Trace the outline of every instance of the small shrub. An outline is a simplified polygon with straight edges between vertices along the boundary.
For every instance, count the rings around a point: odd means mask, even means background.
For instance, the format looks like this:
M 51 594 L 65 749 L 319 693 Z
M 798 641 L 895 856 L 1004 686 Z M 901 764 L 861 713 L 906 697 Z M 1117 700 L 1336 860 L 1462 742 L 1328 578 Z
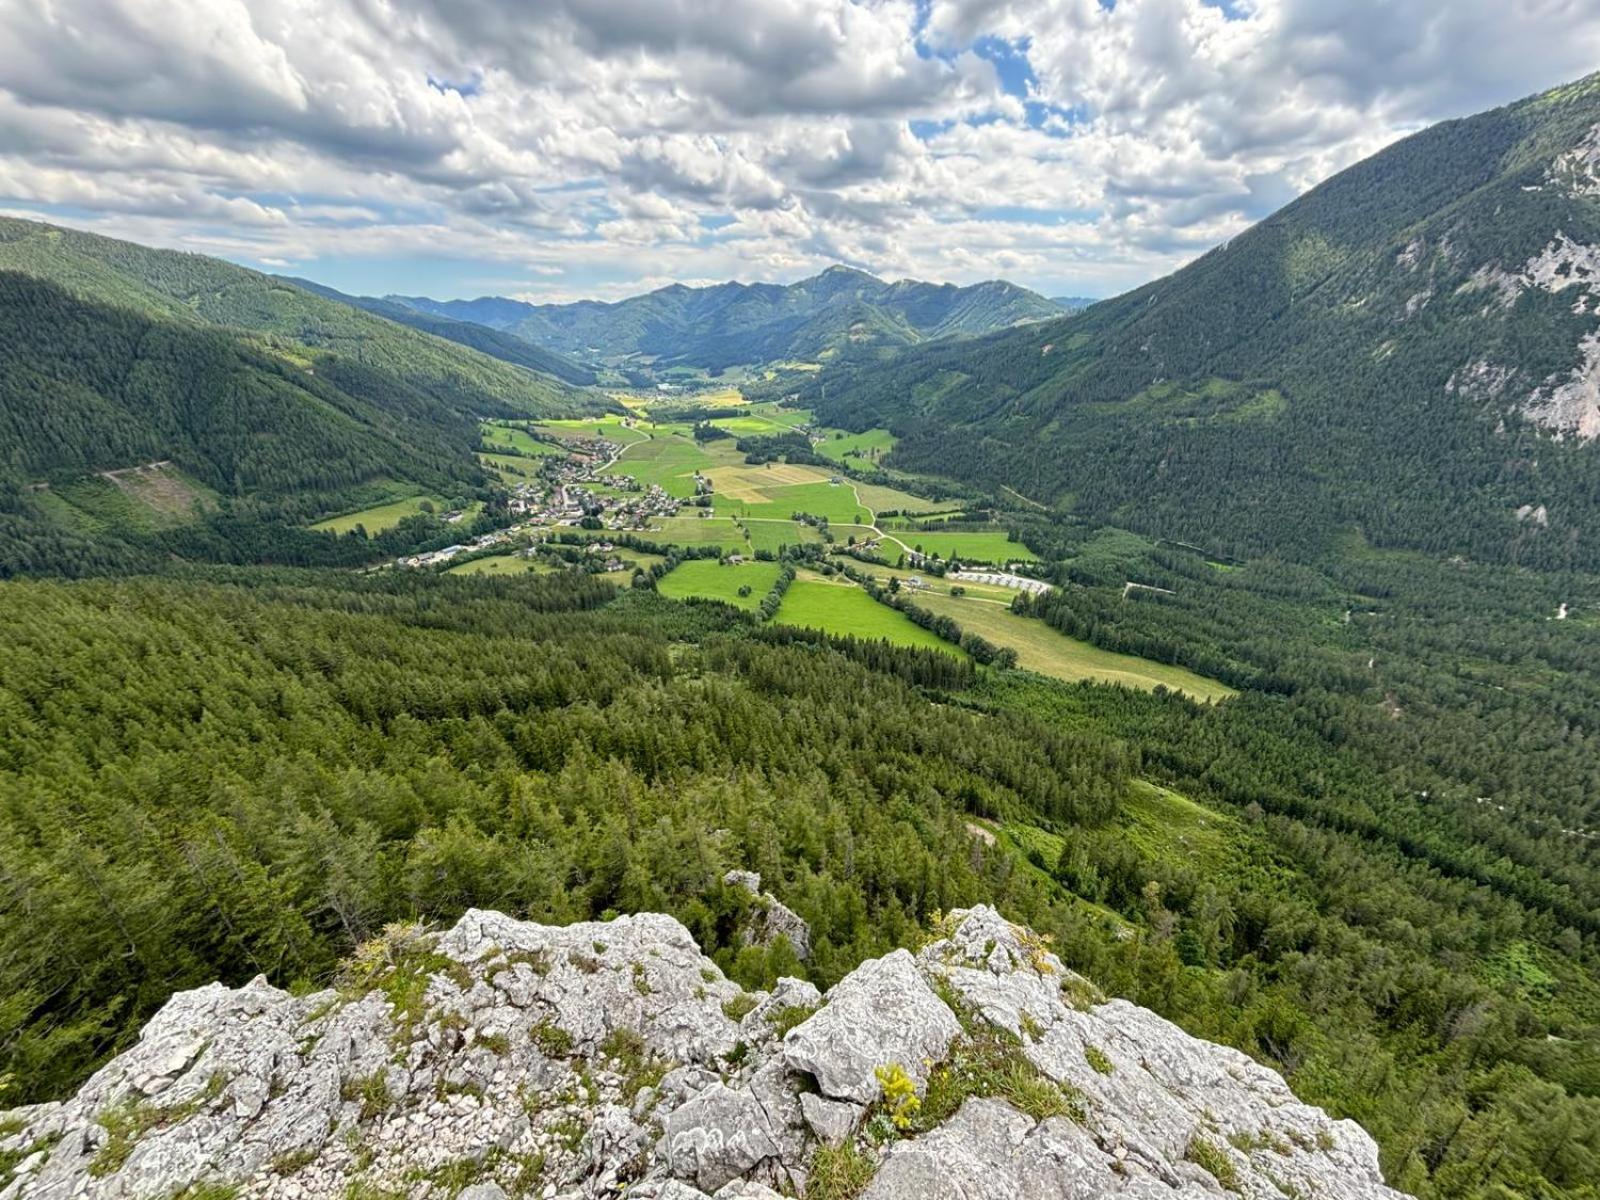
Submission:
M 282 1176 L 292 1175 L 317 1159 L 317 1151 L 310 1147 L 276 1156 L 271 1162 L 269 1168 L 272 1173 Z
M 672 1065 L 667 1059 L 649 1052 L 642 1036 L 635 1030 L 618 1027 L 600 1045 L 601 1052 L 619 1063 L 623 1077 L 623 1094 L 630 1099 L 643 1088 L 656 1086 Z
M 349 1182 L 344 1191 L 343 1200 L 404 1200 L 404 1192 L 381 1188 L 365 1180 L 356 1179 Z
M 215 1181 L 207 1181 L 190 1185 L 175 1195 L 172 1200 L 236 1200 L 240 1192 L 239 1185 Z
M 1110 1059 L 1102 1050 L 1092 1045 L 1085 1045 L 1084 1056 L 1089 1066 L 1097 1073 L 1104 1076 L 1110 1076 L 1114 1071 L 1114 1065 Z
M 1010 1063 L 1002 1074 L 999 1083 L 1000 1092 L 1015 1108 L 1037 1120 L 1064 1116 L 1082 1124 L 1087 1118 L 1082 1095 L 1066 1085 L 1058 1084 L 1044 1076 L 1018 1055 L 1018 1060 Z
M 200 1094 L 181 1104 L 163 1107 L 154 1106 L 142 1100 L 132 1100 L 98 1114 L 97 1120 L 107 1132 L 107 1141 L 88 1166 L 89 1175 L 99 1179 L 120 1169 L 144 1135 L 152 1130 L 180 1122 L 195 1114 L 218 1097 L 227 1085 L 221 1074 L 212 1074 Z
M 754 1009 L 759 1002 L 757 997 L 748 993 L 742 993 L 726 1001 L 722 1005 L 723 1013 L 731 1020 L 737 1022 Z
M 343 969 L 338 986 L 348 999 L 378 990 L 387 997 L 396 1026 L 395 1043 L 407 1044 L 426 1015 L 425 998 L 429 982 L 436 975 L 444 975 L 465 992 L 474 982 L 464 965 L 434 949 L 438 937 L 419 923 L 390 923 L 378 937 L 361 944 Z
M 1105 997 L 1091 982 L 1081 976 L 1067 973 L 1062 979 L 1061 988 L 1065 1001 L 1077 1011 L 1083 1012 L 1098 1004 L 1105 1002 Z
M 583 1121 L 575 1117 L 566 1117 L 552 1124 L 550 1130 L 564 1149 L 570 1152 L 576 1151 L 588 1127 Z
M 778 1009 L 770 1017 L 768 1023 L 777 1037 L 781 1039 L 790 1031 L 807 1020 L 819 1010 L 817 1005 L 792 1005 Z
M 541 1181 L 545 1170 L 546 1157 L 542 1150 L 530 1153 L 510 1157 L 517 1165 L 517 1173 L 512 1185 L 512 1196 L 525 1196 L 533 1194 Z
M 1212 1175 L 1224 1189 L 1239 1192 L 1237 1172 L 1226 1151 L 1214 1143 L 1197 1134 L 1191 1138 L 1185 1153 L 1185 1157 Z
M 565 1057 L 571 1053 L 573 1045 L 572 1035 L 547 1018 L 532 1027 L 529 1038 L 549 1057 Z
M 475 1044 L 481 1045 L 498 1055 L 504 1055 L 510 1052 L 510 1040 L 505 1034 L 498 1032 L 479 1032 L 475 1040 Z
M 998 1097 L 1038 1120 L 1064 1115 L 1082 1124 L 1088 1118 L 1083 1096 L 1070 1086 L 1058 1084 L 1041 1074 L 1022 1053 L 1019 1045 L 999 1030 L 974 1026 L 974 1031 L 956 1042 L 948 1059 L 933 1070 L 915 1125 L 919 1132 L 935 1128 L 954 1114 L 967 1099 L 975 1097 Z
M 346 1080 L 341 1088 L 341 1098 L 347 1101 L 360 1101 L 359 1120 L 365 1121 L 387 1110 L 392 1102 L 384 1071 L 380 1070 L 368 1076 Z

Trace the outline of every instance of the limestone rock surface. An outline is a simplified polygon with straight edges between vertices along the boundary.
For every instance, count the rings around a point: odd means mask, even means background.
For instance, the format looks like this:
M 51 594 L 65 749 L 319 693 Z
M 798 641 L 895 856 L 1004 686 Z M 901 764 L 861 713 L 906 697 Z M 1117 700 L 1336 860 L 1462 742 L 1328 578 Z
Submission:
M 162 1200 L 195 1194 L 278 1200 L 364 1195 L 555 1200 L 625 1196 L 646 1200 L 765 1200 L 804 1193 L 813 1173 L 843 1155 L 872 1174 L 865 1200 L 1156 1198 L 1398 1200 L 1379 1174 L 1375 1144 L 1359 1127 L 1300 1103 L 1278 1075 L 1235 1051 L 1193 1039 L 1171 1024 L 1124 1001 L 1099 1002 L 1088 982 L 1065 970 L 1042 940 L 985 907 L 947 916 L 928 945 L 863 963 L 825 994 L 794 978 L 752 998 L 722 974 L 675 919 L 648 914 L 554 928 L 472 910 L 444 933 L 395 927 L 355 957 L 339 987 L 297 998 L 258 978 L 234 989 L 215 984 L 173 996 L 130 1049 L 107 1064 L 70 1099 L 0 1114 L 0 1200 Z M 891 1067 L 903 1072 L 891 1094 L 882 1080 Z

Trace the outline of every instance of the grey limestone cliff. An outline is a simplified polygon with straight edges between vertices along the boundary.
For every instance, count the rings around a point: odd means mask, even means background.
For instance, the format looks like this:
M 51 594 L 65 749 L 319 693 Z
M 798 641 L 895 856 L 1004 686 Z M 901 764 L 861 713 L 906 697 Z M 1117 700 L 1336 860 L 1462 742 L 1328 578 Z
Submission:
M 783 1194 L 892 1200 L 1126 1197 L 1369 1200 L 1399 1196 L 1381 1182 L 1374 1143 L 1358 1126 L 1298 1102 L 1280 1076 L 1235 1051 L 1196 1040 L 1157 1016 L 1121 1001 L 1102 1002 L 1032 934 L 979 907 L 943 918 L 926 946 L 864 963 L 823 996 L 807 982 L 785 979 L 770 993 L 747 994 L 721 974 L 675 919 L 651 914 L 556 928 L 473 910 L 442 935 L 402 926 L 361 950 L 337 988 L 298 998 L 257 979 L 235 990 L 216 984 L 173 996 L 130 1049 L 105 1066 L 71 1099 L 0 1114 L 0 1200 L 301 1198 L 633 1196 L 646 1200 L 760 1200 Z

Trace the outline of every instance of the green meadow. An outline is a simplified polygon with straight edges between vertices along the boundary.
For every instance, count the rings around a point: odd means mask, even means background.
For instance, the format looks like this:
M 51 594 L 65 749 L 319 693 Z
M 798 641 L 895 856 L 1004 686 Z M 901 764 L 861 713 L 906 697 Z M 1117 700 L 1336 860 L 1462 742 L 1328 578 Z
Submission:
M 658 582 L 657 589 L 661 594 L 676 599 L 701 598 L 722 601 L 746 611 L 755 611 L 778 578 L 781 568 L 778 563 L 753 561 L 737 564 L 726 564 L 714 559 L 690 559 L 682 562 Z M 749 590 L 746 595 L 739 595 L 741 588 Z
M 756 518 L 788 520 L 796 511 L 850 524 L 858 517 L 868 517 L 871 513 L 859 501 L 854 490 L 846 484 L 835 485 L 824 482 L 794 484 L 772 488 L 764 493 L 772 498 L 764 501 L 733 500 L 719 495 L 717 502 L 718 509 L 734 515 Z
M 997 529 L 990 531 L 893 531 L 886 535 L 886 547 L 897 541 L 907 550 L 920 549 L 923 553 L 936 555 L 941 558 L 1001 565 L 1013 561 L 1031 561 L 1036 557 L 1022 542 L 1009 541 L 1006 531 Z
M 534 573 L 547 573 L 554 569 L 547 564 L 515 554 L 502 554 L 480 558 L 449 568 L 447 574 L 468 575 L 516 576 Z
M 436 512 L 443 513 L 448 507 L 448 502 L 436 497 L 418 494 L 323 520 L 312 525 L 311 529 L 343 534 L 360 525 L 370 534 L 392 528 L 406 518 L 422 512 L 422 503 L 431 501 Z M 474 514 L 482 504 L 473 504 L 467 511 Z
M 650 530 L 639 532 L 637 536 L 647 541 L 665 545 L 696 546 L 716 546 L 737 552 L 746 551 L 748 544 L 742 530 L 731 520 L 724 518 L 704 518 L 688 515 L 659 519 Z
M 776 552 L 785 546 L 820 543 L 822 535 L 815 527 L 792 521 L 751 519 L 743 522 L 752 550 Z
M 480 434 L 486 446 L 492 449 L 507 449 L 526 455 L 538 457 L 556 456 L 564 453 L 559 446 L 534 438 L 525 429 L 490 423 L 481 423 Z
M 822 630 L 828 633 L 868 639 L 884 639 L 896 644 L 929 648 L 960 656 L 963 652 L 914 623 L 904 615 L 874 600 L 859 588 L 851 584 L 829 582 L 813 578 L 798 578 L 789 587 L 774 619 L 777 623 Z
M 897 440 L 893 434 L 883 429 L 873 429 L 860 433 L 851 434 L 840 431 L 818 431 L 826 436 L 816 447 L 817 453 L 838 462 L 874 463 L 891 451 Z

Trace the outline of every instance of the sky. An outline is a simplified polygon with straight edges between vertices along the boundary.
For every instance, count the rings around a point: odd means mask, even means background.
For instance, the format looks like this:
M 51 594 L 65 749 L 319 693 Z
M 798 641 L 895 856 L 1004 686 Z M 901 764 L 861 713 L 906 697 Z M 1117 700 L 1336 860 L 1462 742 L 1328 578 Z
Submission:
M 617 298 L 674 282 L 793 281 L 838 262 L 882 275 L 967 283 L 1004 277 L 1051 295 L 1109 296 L 1175 269 L 1343 167 L 1432 122 L 1482 110 L 1578 77 L 1600 66 L 1600 0 L 0 0 L 0 210 L 316 279 L 347 291 L 465 297 L 498 293 L 540 302 Z

